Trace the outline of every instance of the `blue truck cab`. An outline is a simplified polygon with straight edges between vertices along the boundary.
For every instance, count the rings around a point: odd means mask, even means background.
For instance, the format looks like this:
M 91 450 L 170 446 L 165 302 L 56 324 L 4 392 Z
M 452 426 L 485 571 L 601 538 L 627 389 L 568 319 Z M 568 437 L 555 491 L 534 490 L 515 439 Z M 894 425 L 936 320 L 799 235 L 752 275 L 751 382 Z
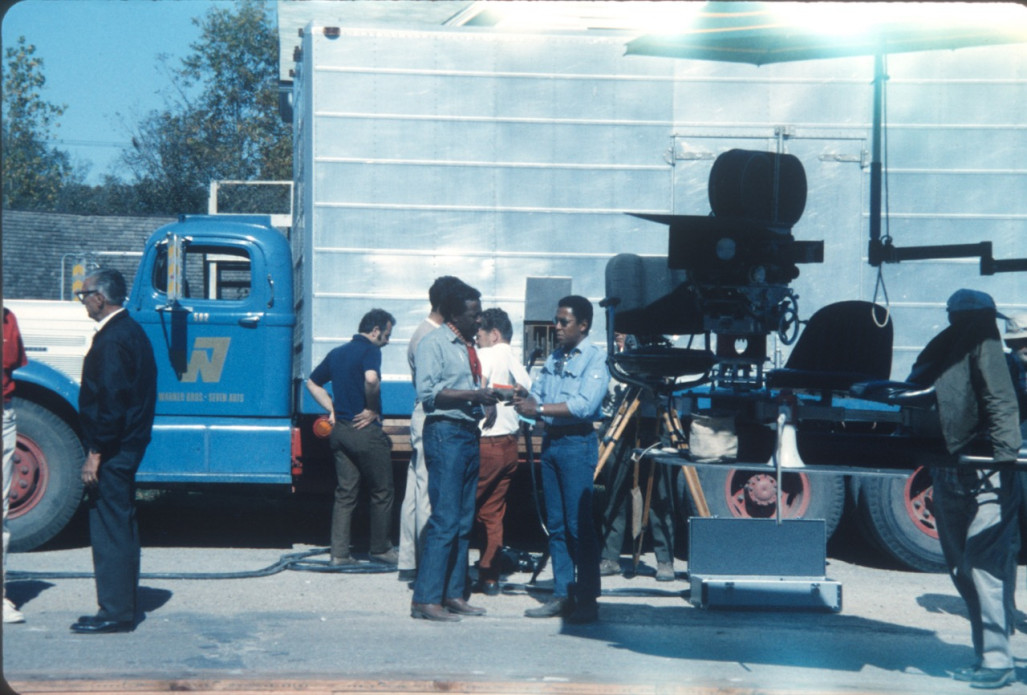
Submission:
M 291 482 L 290 443 L 293 408 L 292 348 L 295 323 L 291 255 L 288 239 L 263 216 L 182 216 L 178 222 L 157 229 L 148 240 L 127 307 L 149 336 L 158 366 L 158 393 L 153 438 L 138 473 L 138 482 Z
M 136 476 L 144 488 L 183 484 L 271 484 L 304 491 L 329 491 L 335 486 L 328 441 L 314 435 L 312 424 L 325 413 L 303 385 L 307 374 L 331 347 L 347 340 L 360 319 L 349 312 L 324 312 L 319 323 L 309 315 L 309 297 L 318 291 L 311 285 L 295 300 L 300 273 L 290 240 L 263 215 L 186 215 L 154 231 L 148 238 L 125 306 L 151 341 L 158 372 L 156 412 L 151 441 Z M 29 550 L 53 538 L 72 517 L 84 494 L 79 472 L 84 458 L 77 412 L 81 361 L 88 349 L 95 326 L 78 303 L 14 301 L 31 362 L 17 372 L 18 450 L 9 516 L 13 551 Z M 393 374 L 382 387 L 384 416 L 400 420 L 391 424 L 392 435 L 404 435 L 414 398 L 409 375 Z

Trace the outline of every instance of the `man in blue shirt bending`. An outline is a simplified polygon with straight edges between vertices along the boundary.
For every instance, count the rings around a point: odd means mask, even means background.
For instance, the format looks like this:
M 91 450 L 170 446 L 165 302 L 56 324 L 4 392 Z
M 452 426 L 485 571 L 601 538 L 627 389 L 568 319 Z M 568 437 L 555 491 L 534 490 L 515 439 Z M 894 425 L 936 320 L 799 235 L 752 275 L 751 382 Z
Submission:
M 331 565 L 338 566 L 357 564 L 350 551 L 351 516 L 356 506 L 362 476 L 366 480 L 370 495 L 370 555 L 373 560 L 393 565 L 397 564 L 397 554 L 391 543 L 391 529 L 394 488 L 390 440 L 381 428 L 381 348 L 388 344 L 395 321 L 392 315 L 381 309 L 373 309 L 361 319 L 358 332 L 349 343 L 334 348 L 314 370 L 307 381 L 307 388 L 317 402 L 329 412 L 329 421 L 333 427 L 329 440 L 334 455 L 337 478 L 331 533 Z M 330 381 L 332 385 L 331 396 L 323 386 Z
M 554 592 L 551 600 L 524 613 L 528 617 L 540 618 L 564 615 L 569 622 L 582 623 L 594 622 L 598 617 L 597 598 L 600 594 L 599 545 L 592 517 L 593 476 L 598 460 L 598 438 L 593 423 L 601 417 L 600 410 L 610 379 L 605 353 L 587 338 L 593 321 L 593 306 L 586 297 L 572 295 L 560 299 L 555 319 L 558 347 L 547 359 L 529 394 L 522 389 L 514 400 L 517 412 L 527 418 L 544 420 L 546 425 L 541 458 L 541 471 L 554 579 Z

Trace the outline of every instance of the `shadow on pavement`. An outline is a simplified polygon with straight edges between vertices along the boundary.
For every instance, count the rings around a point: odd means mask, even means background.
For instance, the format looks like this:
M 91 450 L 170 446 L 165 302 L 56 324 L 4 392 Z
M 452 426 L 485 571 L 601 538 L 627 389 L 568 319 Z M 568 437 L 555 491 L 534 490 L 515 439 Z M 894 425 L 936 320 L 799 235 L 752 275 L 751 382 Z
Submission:
M 715 610 L 694 611 L 685 607 L 643 607 L 601 603 L 599 623 L 581 626 L 564 624 L 561 633 L 608 643 L 610 647 L 663 658 L 812 668 L 854 672 L 870 667 L 900 673 L 919 671 L 933 677 L 951 680 L 950 669 L 971 662 L 973 656 L 970 647 L 945 643 L 932 631 L 848 615 L 774 613 L 774 634 L 786 633 L 786 639 L 764 640 L 759 637 L 759 626 L 770 614 L 765 612 L 757 619 L 752 613 Z M 646 626 L 678 623 L 702 631 L 703 639 L 667 641 Z M 909 647 L 897 649 L 899 643 Z
M 39 580 L 18 580 L 5 582 L 5 595 L 19 607 L 37 598 L 42 592 L 55 586 L 53 583 Z
M 153 587 L 140 586 L 137 595 L 137 608 L 140 613 L 148 613 L 153 612 L 164 606 L 173 596 L 173 592 L 169 590 L 152 588 Z

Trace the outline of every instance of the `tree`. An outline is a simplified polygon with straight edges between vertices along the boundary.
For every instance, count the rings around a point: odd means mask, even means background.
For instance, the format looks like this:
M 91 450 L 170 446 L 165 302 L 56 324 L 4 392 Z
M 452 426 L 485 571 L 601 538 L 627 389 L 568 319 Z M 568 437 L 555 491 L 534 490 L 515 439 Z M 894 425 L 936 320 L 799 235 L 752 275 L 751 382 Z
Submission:
M 140 125 L 132 137 L 133 149 L 126 152 L 122 159 L 138 181 L 137 192 L 151 213 L 205 212 L 208 183 L 213 180 L 291 179 L 291 127 L 278 115 L 278 35 L 262 0 L 242 0 L 237 3 L 210 9 L 202 19 L 193 21 L 201 28 L 201 38 L 189 47 L 193 51 L 172 74 L 173 94 L 164 110 L 152 112 Z
M 94 186 L 75 182 L 66 185 L 62 188 L 54 210 L 56 212 L 84 215 L 99 215 L 128 216 L 144 214 L 146 209 L 139 197 L 138 186 L 108 174 L 104 176 L 102 183 Z
M 47 141 L 52 140 L 52 131 L 58 127 L 57 121 L 67 106 L 51 104 L 42 98 L 41 91 L 46 81 L 43 72 L 43 60 L 35 55 L 36 49 L 21 36 L 14 47 L 8 47 L 4 52 L 2 140 L 3 192 L 3 207 L 9 209 L 34 210 L 52 210 L 57 203 L 62 187 L 77 180 L 68 153 L 46 146 Z

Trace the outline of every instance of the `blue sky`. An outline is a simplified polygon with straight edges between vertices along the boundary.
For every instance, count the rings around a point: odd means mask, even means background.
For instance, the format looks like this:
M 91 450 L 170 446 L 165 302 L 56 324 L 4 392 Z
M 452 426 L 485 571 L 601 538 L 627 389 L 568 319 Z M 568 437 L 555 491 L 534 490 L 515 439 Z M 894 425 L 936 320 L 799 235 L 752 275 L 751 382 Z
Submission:
M 49 102 L 68 106 L 56 132 L 57 146 L 69 152 L 76 163 L 91 162 L 88 183 L 98 183 L 106 172 L 114 172 L 120 151 L 129 144 L 131 130 L 149 111 L 163 107 L 162 91 L 169 86 L 168 72 L 157 59 L 162 52 L 173 56 L 168 65 L 176 67 L 200 34 L 190 19 L 201 16 L 216 4 L 231 4 L 232 0 L 22 0 L 8 9 L 2 24 L 3 47 L 14 45 L 20 35 L 36 47 L 36 55 L 43 58 L 46 81 L 44 96 Z

